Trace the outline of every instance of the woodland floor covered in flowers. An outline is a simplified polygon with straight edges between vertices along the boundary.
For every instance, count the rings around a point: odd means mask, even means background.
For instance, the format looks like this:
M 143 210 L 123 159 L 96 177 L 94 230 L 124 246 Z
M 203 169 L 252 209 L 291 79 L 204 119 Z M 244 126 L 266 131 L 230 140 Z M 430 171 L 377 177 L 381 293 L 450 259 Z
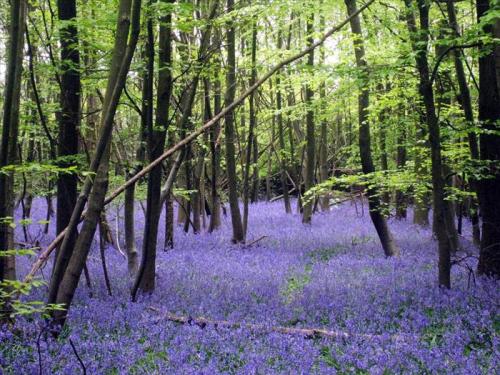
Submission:
M 256 374 L 284 373 L 403 374 L 416 373 L 493 374 L 499 367 L 500 296 L 496 282 L 472 277 L 466 266 L 476 267 L 473 256 L 452 268 L 452 291 L 439 290 L 436 286 L 437 270 L 437 248 L 430 231 L 412 225 L 410 220 L 389 222 L 401 249 L 401 257 L 385 259 L 365 206 L 349 202 L 315 215 L 311 226 L 302 225 L 300 214 L 286 215 L 280 202 L 252 204 L 250 211 L 248 243 L 261 239 L 249 247 L 230 245 L 230 218 L 224 218 L 223 228 L 215 233 L 185 234 L 180 226 L 175 230 L 175 249 L 164 252 L 159 245 L 157 265 L 157 282 L 155 294 L 130 303 L 126 259 L 114 248 L 108 247 L 106 254 L 113 294 L 109 296 L 105 288 L 97 240 L 88 263 L 93 288 L 89 291 L 82 279 L 70 315 L 68 327 L 56 341 L 43 333 L 44 321 L 33 317 L 17 319 L 16 330 L 0 332 L 0 368 L 6 374 L 73 374 L 82 372 L 82 365 L 75 354 L 75 349 L 89 374 L 210 374 L 221 373 Z M 180 315 L 243 323 L 256 323 L 271 327 L 321 328 L 347 333 L 349 337 L 336 339 L 277 333 L 269 329 L 251 330 L 247 328 L 183 325 L 165 320 L 159 311 Z M 37 224 L 45 215 L 44 200 L 36 200 L 33 209 L 33 222 L 29 227 L 29 240 L 39 240 L 43 247 L 52 239 L 54 228 L 46 236 L 42 235 L 43 224 Z M 123 245 L 123 222 L 121 208 L 109 209 L 108 216 L 113 231 Z M 470 228 L 465 227 L 461 257 L 477 253 L 468 240 Z M 34 258 L 25 257 L 17 263 L 20 278 L 26 273 Z M 46 287 L 41 287 L 29 298 L 45 300 Z M 141 238 L 142 222 L 136 221 L 137 238 Z M 16 230 L 19 242 L 26 240 L 19 226 Z M 50 265 L 42 271 L 46 281 L 50 273 Z M 164 244 L 162 231 L 158 244 Z M 143 214 L 138 205 L 138 216 Z

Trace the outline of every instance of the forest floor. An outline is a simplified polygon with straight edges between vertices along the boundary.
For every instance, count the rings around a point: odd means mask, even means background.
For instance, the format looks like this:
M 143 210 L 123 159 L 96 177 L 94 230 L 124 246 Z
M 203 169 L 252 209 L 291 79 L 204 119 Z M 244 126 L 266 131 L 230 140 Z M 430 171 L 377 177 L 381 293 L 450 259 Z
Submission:
M 429 230 L 411 225 L 411 218 L 402 221 L 390 220 L 390 225 L 401 248 L 401 257 L 385 259 L 369 217 L 366 205 L 347 203 L 315 215 L 311 226 L 303 226 L 299 214 L 285 215 L 282 202 L 254 204 L 250 208 L 248 243 L 259 240 L 247 248 L 230 244 L 231 233 L 229 217 L 224 218 L 221 230 L 211 234 L 185 234 L 180 226 L 175 229 L 175 249 L 164 252 L 159 245 L 156 292 L 151 296 L 142 296 L 137 303 L 130 302 L 126 259 L 114 248 L 108 247 L 106 254 L 113 295 L 109 296 L 105 287 L 97 240 L 88 261 L 92 285 L 90 291 L 82 280 L 70 312 L 68 326 L 57 341 L 45 336 L 43 319 L 18 318 L 16 333 L 0 331 L 0 373 L 11 374 L 73 374 L 83 372 L 77 353 L 89 374 L 205 374 L 228 373 L 255 374 L 285 373 L 400 374 L 492 374 L 499 368 L 500 294 L 496 282 L 472 277 L 467 267 L 475 268 L 475 257 L 470 257 L 452 269 L 453 290 L 447 291 L 437 289 L 437 248 Z M 261 329 L 181 324 L 164 319 L 167 312 L 184 316 L 262 325 Z M 28 240 L 47 244 L 53 237 L 53 226 L 45 237 L 42 231 L 45 209 L 44 200 L 35 200 Z M 297 328 L 318 328 L 350 334 L 342 338 L 307 337 L 299 334 L 284 334 L 265 328 L 278 326 Z M 108 213 L 111 228 L 123 245 L 123 217 L 116 222 L 116 211 L 122 213 L 120 208 L 111 208 Z M 461 257 L 477 253 L 468 240 L 470 228 L 466 226 Z M 19 260 L 18 271 L 21 278 L 27 271 L 34 257 Z M 31 298 L 45 300 L 46 289 L 43 285 Z M 136 222 L 137 238 L 141 237 L 144 222 L 140 218 Z M 27 242 L 20 227 L 16 231 L 18 242 Z M 42 272 L 46 281 L 51 270 L 49 265 Z M 164 244 L 162 228 L 158 244 Z M 138 208 L 136 215 L 142 217 L 142 210 Z

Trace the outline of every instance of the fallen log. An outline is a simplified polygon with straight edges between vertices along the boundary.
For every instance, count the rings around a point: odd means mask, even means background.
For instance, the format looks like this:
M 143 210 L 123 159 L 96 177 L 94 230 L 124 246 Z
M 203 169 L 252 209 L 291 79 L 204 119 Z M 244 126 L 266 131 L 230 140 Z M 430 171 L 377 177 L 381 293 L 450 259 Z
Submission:
M 224 320 L 214 320 L 203 317 L 182 316 L 163 311 L 151 305 L 148 309 L 162 315 L 154 321 L 157 323 L 164 320 L 182 324 L 195 325 L 203 329 L 208 326 L 227 328 L 243 328 L 250 331 L 265 332 L 274 332 L 286 335 L 295 335 L 302 336 L 309 339 L 320 338 L 339 339 L 387 340 L 395 342 L 403 342 L 407 343 L 419 338 L 419 335 L 413 334 L 403 334 L 383 335 L 371 334 L 351 333 L 343 331 L 334 331 L 317 328 L 300 328 L 281 326 L 270 326 L 262 324 L 233 322 Z

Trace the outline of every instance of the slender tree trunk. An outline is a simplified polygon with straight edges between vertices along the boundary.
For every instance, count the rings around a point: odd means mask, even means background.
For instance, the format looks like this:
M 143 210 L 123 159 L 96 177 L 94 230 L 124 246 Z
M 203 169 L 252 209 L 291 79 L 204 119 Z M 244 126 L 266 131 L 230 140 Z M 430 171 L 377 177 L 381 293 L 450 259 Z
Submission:
M 243 211 L 243 227 L 244 237 L 246 237 L 248 222 L 249 201 L 251 193 L 249 184 L 250 170 L 256 168 L 254 165 L 252 168 L 252 155 L 253 145 L 256 140 L 254 136 L 254 132 L 256 124 L 255 97 L 257 92 L 255 90 L 249 97 L 249 126 L 246 150 L 246 155 L 243 185 L 244 204 Z M 252 65 L 249 86 L 251 86 L 255 83 L 257 75 L 256 66 L 257 33 L 257 28 L 256 21 L 254 18 L 252 25 L 251 56 L 251 63 Z M 256 150 L 254 150 L 254 158 L 255 156 Z
M 472 106 L 470 91 L 468 86 L 462 59 L 462 53 L 460 49 L 456 49 L 452 51 L 456 75 L 459 87 L 459 100 L 463 110 L 465 119 L 470 127 L 474 127 L 474 116 Z M 471 203 L 470 211 L 473 233 L 473 240 L 475 244 L 480 244 L 480 231 L 477 198 L 472 198 Z M 456 38 L 460 36 L 459 27 L 457 22 L 454 2 L 451 0 L 447 0 L 447 10 L 450 26 Z M 479 160 L 479 148 L 476 133 L 473 131 L 469 131 L 467 137 L 472 161 Z M 472 175 L 469 178 L 471 191 L 477 194 L 477 182 Z
M 386 141 L 387 133 L 387 126 L 386 121 L 388 117 L 387 114 L 387 109 L 383 109 L 379 115 L 380 128 L 379 135 L 380 161 L 380 167 L 382 171 L 387 171 L 389 167 L 388 164 L 387 145 Z M 385 209 L 389 207 L 391 198 L 388 190 L 384 189 L 381 196 L 381 201 L 383 204 Z M 381 83 L 377 88 L 382 96 L 385 90 L 386 90 Z M 387 91 L 391 88 L 387 87 Z
M 281 76 L 281 72 L 278 72 L 276 76 L 276 99 L 278 134 L 280 153 L 280 178 L 284 204 L 286 213 L 292 213 L 291 205 L 288 190 L 288 182 L 287 178 L 288 168 L 288 158 L 286 150 L 284 128 L 282 112 L 282 105 L 283 101 L 282 97 Z M 278 36 L 277 47 L 279 51 L 282 47 L 282 39 L 280 33 Z
M 426 123 L 425 116 L 420 116 L 420 121 L 417 125 L 416 134 L 416 143 L 414 159 L 414 171 L 417 181 L 417 186 L 426 186 L 426 177 L 428 172 L 425 161 L 427 157 L 429 148 L 425 139 L 426 137 L 426 132 L 423 126 L 424 123 Z M 413 223 L 425 227 L 429 226 L 429 193 L 426 191 L 417 191 L 415 195 Z
M 135 184 L 125 190 L 124 203 L 124 220 L 125 242 L 129 280 L 132 281 L 138 269 L 138 254 L 136 246 L 135 235 Z M 132 174 L 128 174 L 128 178 L 132 177 Z
M 254 135 L 252 144 L 253 148 L 252 158 L 253 160 L 253 166 L 251 194 L 250 195 L 251 203 L 257 202 L 259 197 L 259 191 L 260 181 L 258 164 L 259 154 L 259 150 L 258 137 L 254 130 Z
M 430 77 L 427 56 L 427 52 L 429 20 L 429 9 L 424 0 L 417 0 L 418 8 L 420 16 L 420 30 L 417 29 L 413 9 L 413 5 L 411 0 L 405 0 L 407 11 L 406 15 L 408 27 L 412 38 L 412 47 L 415 53 L 416 64 L 419 74 L 419 91 L 425 107 L 425 114 L 429 135 L 429 141 L 431 152 L 431 164 L 433 192 L 433 205 L 434 213 L 433 218 L 436 223 L 435 227 L 438 244 L 439 261 L 438 266 L 439 271 L 438 278 L 439 285 L 447 288 L 451 288 L 450 275 L 451 266 L 450 255 L 452 250 L 450 241 L 448 237 L 446 222 L 447 217 L 445 199 L 445 181 L 443 175 L 443 168 L 441 154 L 441 142 L 440 129 L 436 113 L 434 101 L 434 94 Z
M 238 202 L 238 192 L 236 168 L 235 132 L 234 117 L 234 111 L 228 111 L 225 116 L 225 135 L 226 157 L 226 162 L 229 196 L 233 234 L 232 242 L 237 243 L 245 242 L 245 235 Z M 227 66 L 225 103 L 231 103 L 235 100 L 236 84 L 236 78 L 235 39 L 235 33 L 234 22 L 228 21 L 226 36 L 227 42 Z M 227 13 L 234 11 L 234 0 L 227 0 Z
M 320 86 L 321 115 L 320 130 L 320 141 L 318 157 L 320 182 L 324 182 L 328 180 L 329 176 L 328 159 L 328 123 L 325 115 L 327 107 L 326 96 L 326 85 L 324 81 Z M 323 212 L 328 212 L 330 209 L 330 193 L 328 192 L 319 198 L 320 207 Z M 321 68 L 325 63 L 325 47 L 320 50 L 320 62 Z M 325 19 L 323 13 L 320 16 L 320 28 L 322 32 L 325 27 Z M 320 5 L 324 4 L 321 0 Z
M 497 82 L 497 69 L 500 64 L 499 55 L 495 55 L 494 49 L 480 55 L 479 60 L 479 116 L 480 126 L 483 131 L 480 135 L 480 159 L 488 163 L 490 176 L 479 181 L 479 200 L 483 222 L 478 273 L 500 278 L 500 172 L 498 166 L 500 159 L 500 137 L 498 133 L 500 118 L 500 82 Z M 477 0 L 477 13 L 479 22 L 490 9 L 490 2 L 486 0 Z M 493 38 L 494 29 L 492 25 L 487 25 L 482 30 Z
M 406 153 L 406 130 L 403 128 L 399 130 L 398 139 L 396 160 L 397 168 L 402 171 L 405 168 L 407 156 Z M 404 192 L 397 188 L 395 196 L 396 210 L 396 218 L 401 220 L 402 219 L 406 219 L 407 215 L 407 201 Z
M 209 227 L 209 232 L 212 232 L 220 227 L 221 223 L 221 210 L 220 208 L 221 204 L 218 192 L 218 186 L 220 171 L 220 144 L 219 140 L 220 134 L 220 124 L 219 121 L 210 131 L 211 166 L 211 213 Z M 220 80 L 216 77 L 214 84 L 214 115 L 217 115 L 221 109 L 221 85 Z M 215 65 L 220 68 L 220 61 L 218 58 Z M 218 34 L 215 38 L 217 43 L 219 42 Z M 220 52 L 220 47 L 217 48 Z
M 370 129 L 368 119 L 369 98 L 368 83 L 368 73 L 363 42 L 363 38 L 359 16 L 355 16 L 350 19 L 351 29 L 356 39 L 354 41 L 354 50 L 356 59 L 356 63 L 364 82 L 364 86 L 360 90 L 358 99 L 359 115 L 359 147 L 363 173 L 367 174 L 375 172 L 371 152 L 371 148 Z M 373 187 L 368 187 L 368 200 L 370 212 L 370 216 L 377 232 L 386 256 L 395 256 L 399 255 L 399 249 L 394 240 L 392 234 L 389 229 L 387 222 L 381 211 L 381 204 L 377 190 Z M 345 0 L 349 16 L 357 12 L 356 0 Z
M 314 94 L 310 83 L 308 83 L 305 88 L 305 101 L 307 105 L 306 122 L 306 161 L 304 171 L 304 178 L 305 190 L 306 192 L 313 187 L 314 183 L 315 155 L 315 127 L 314 110 L 312 105 Z M 303 210 L 302 222 L 306 224 L 311 224 L 313 209 L 313 199 L 307 199 L 304 205 Z M 314 43 L 313 34 L 314 14 L 309 14 L 307 21 L 307 45 L 310 46 Z M 307 66 L 312 70 L 314 63 L 314 50 L 311 50 L 308 55 Z

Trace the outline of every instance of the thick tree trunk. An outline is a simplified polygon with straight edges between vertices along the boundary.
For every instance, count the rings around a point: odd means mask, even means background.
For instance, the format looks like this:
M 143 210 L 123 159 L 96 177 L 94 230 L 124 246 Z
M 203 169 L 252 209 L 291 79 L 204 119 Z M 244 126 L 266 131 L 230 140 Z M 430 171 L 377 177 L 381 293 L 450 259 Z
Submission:
M 232 240 L 235 243 L 239 243 L 244 242 L 245 238 L 244 230 L 238 200 L 238 187 L 236 169 L 236 159 L 234 119 L 234 112 L 230 111 L 225 114 L 225 135 L 226 157 L 226 164 L 228 183 L 228 191 L 233 233 Z M 227 40 L 227 66 L 225 103 L 231 103 L 235 100 L 236 82 L 236 77 L 235 38 L 235 31 L 234 24 L 231 20 L 228 24 L 226 36 Z M 234 11 L 234 0 L 227 0 L 227 13 Z
M 26 2 L 22 0 L 12 0 L 10 4 L 10 16 L 9 37 L 7 49 L 7 61 L 3 109 L 1 142 L 0 147 L 0 168 L 15 163 L 16 159 L 18 129 L 19 125 L 19 108 L 21 85 L 24 38 L 24 30 L 26 14 Z M 0 220 L 0 251 L 5 251 L 13 248 L 13 230 L 10 218 L 14 217 L 13 194 L 13 172 L 0 173 Z M 15 279 L 15 256 L 0 256 L 0 292 L 2 292 L 4 280 Z M 7 301 L 0 299 L 0 324 L 7 319 L 10 308 Z
M 354 41 L 354 49 L 357 66 L 365 82 L 360 91 L 358 99 L 359 115 L 359 147 L 363 173 L 367 174 L 375 172 L 371 152 L 371 148 L 370 129 L 368 120 L 369 94 L 367 82 L 368 78 L 368 74 L 363 42 L 363 38 L 359 16 L 355 16 L 350 19 L 351 29 L 356 39 Z M 386 256 L 395 256 L 399 255 L 399 250 L 390 231 L 386 220 L 381 211 L 382 207 L 377 191 L 373 186 L 367 189 L 370 214 L 373 223 L 377 232 Z M 356 0 L 345 0 L 349 17 L 357 12 Z
M 61 262 L 57 262 L 49 288 L 49 303 L 58 303 L 64 306 L 66 310 L 53 312 L 53 319 L 56 326 L 64 325 L 80 276 L 84 267 L 101 213 L 104 206 L 104 201 L 107 188 L 111 135 L 114 117 L 138 39 L 140 24 L 140 18 L 141 0 L 120 0 L 114 49 L 103 108 L 101 122 L 100 136 L 90 168 L 91 172 L 96 172 L 95 176 L 86 179 L 74 210 L 63 241 L 59 251 L 64 254 L 71 250 L 68 247 L 69 234 L 75 229 L 79 221 L 88 196 L 88 206 L 84 221 L 66 270 L 61 266 Z M 62 274 L 61 283 L 56 282 L 59 278 L 57 273 Z
M 479 181 L 478 187 L 479 199 L 483 222 L 478 273 L 500 278 L 500 171 L 498 167 L 500 160 L 500 136 L 498 135 L 500 120 L 500 82 L 497 82 L 497 69 L 500 63 L 494 49 L 480 55 L 479 61 L 479 119 L 482 132 L 480 136 L 480 154 L 481 160 L 487 163 L 489 167 L 488 171 L 490 176 Z M 481 20 L 490 9 L 490 2 L 486 0 L 477 0 L 477 7 L 478 20 Z M 493 38 L 494 29 L 492 25 L 487 25 L 482 30 Z M 485 47 L 489 49 L 490 45 Z
M 76 0 L 57 0 L 59 19 L 63 25 L 59 32 L 60 36 L 61 53 L 60 96 L 61 113 L 57 116 L 59 123 L 58 149 L 59 167 L 66 168 L 77 165 L 75 158 L 78 153 L 78 132 L 81 115 L 81 88 L 79 68 L 80 58 L 78 47 L 78 32 L 75 20 L 77 15 Z M 77 198 L 77 188 L 78 176 L 74 173 L 61 173 L 57 180 L 57 196 L 56 229 L 57 235 L 66 228 L 69 223 Z M 68 244 L 69 248 L 73 249 L 77 234 L 75 229 L 71 235 Z M 64 270 L 72 253 L 70 250 L 61 260 Z M 56 252 L 55 263 L 59 254 Z
M 154 70 L 155 48 L 155 40 L 152 15 L 148 15 L 146 26 L 147 32 L 145 47 L 145 60 L 146 68 L 143 83 L 143 101 L 142 114 L 147 134 L 147 152 L 149 162 L 153 161 L 163 152 L 168 124 L 168 112 L 169 108 L 171 79 L 170 71 L 171 59 L 170 30 L 171 16 L 167 15 L 167 20 L 163 20 L 161 27 L 169 29 L 160 34 L 160 47 L 158 91 L 156 119 L 155 124 L 153 118 Z M 161 187 L 162 169 L 159 165 L 148 174 L 147 187 L 147 195 L 141 264 L 137 276 L 135 284 L 140 280 L 138 287 L 145 293 L 153 292 L 155 284 L 155 266 L 158 224 L 161 208 L 159 201 Z M 136 295 L 132 294 L 134 300 Z

